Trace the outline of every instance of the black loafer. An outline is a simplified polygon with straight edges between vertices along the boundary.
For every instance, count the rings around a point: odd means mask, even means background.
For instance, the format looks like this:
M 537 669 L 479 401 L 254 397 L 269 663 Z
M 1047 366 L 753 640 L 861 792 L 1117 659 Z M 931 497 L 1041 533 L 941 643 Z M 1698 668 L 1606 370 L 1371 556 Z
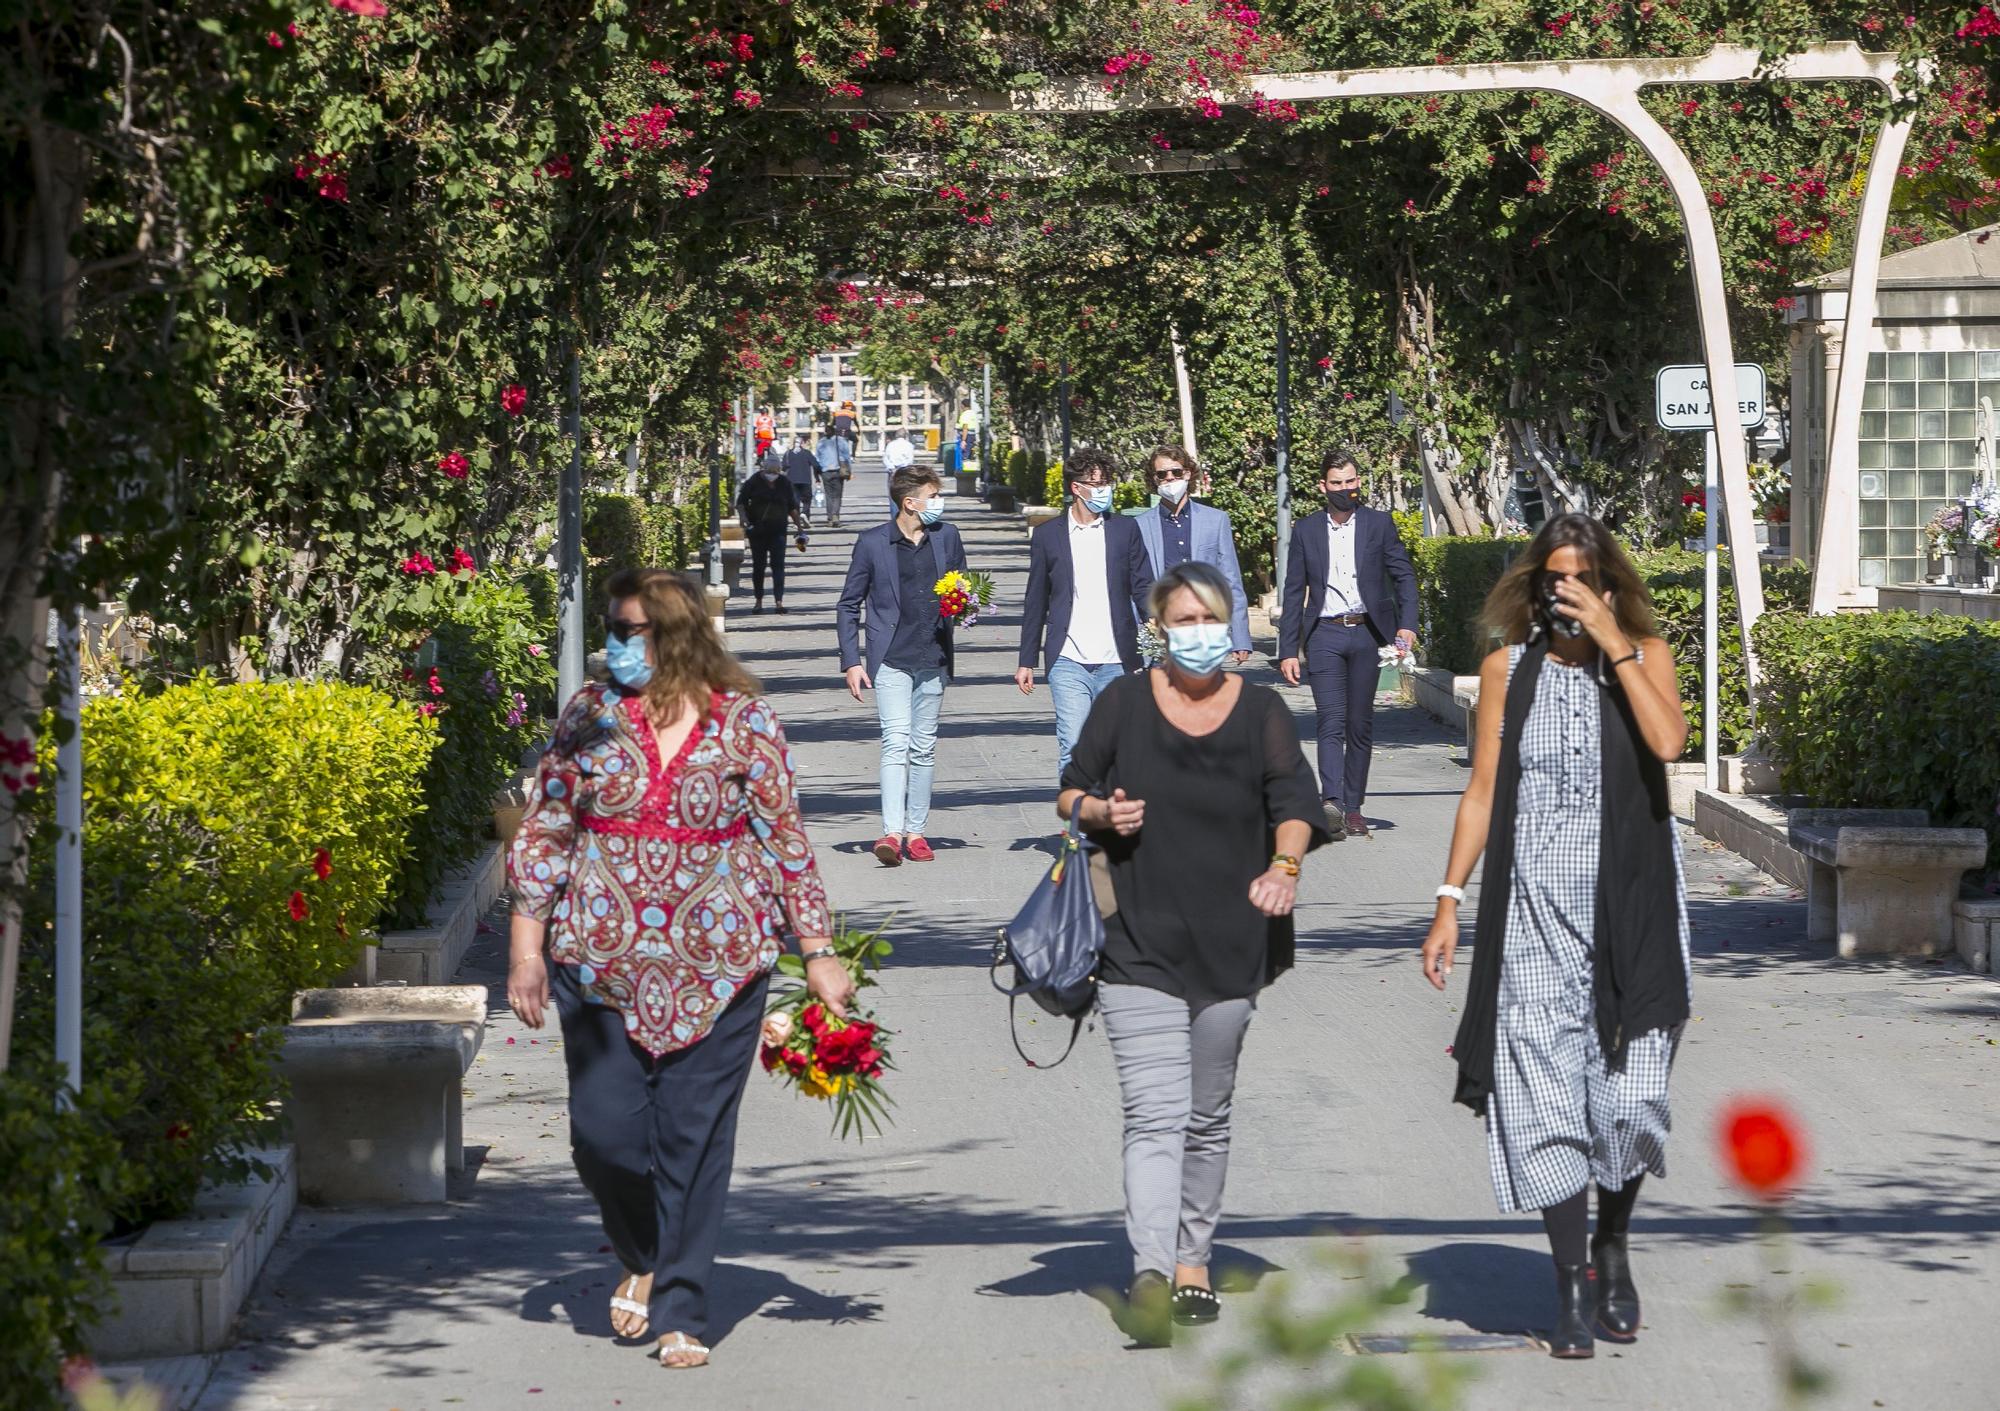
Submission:
M 1218 1322 L 1221 1307 L 1219 1299 L 1212 1290 L 1192 1285 L 1179 1285 L 1173 1289 L 1171 1302 L 1173 1323 L 1183 1326 L 1197 1326 Z
M 1146 1271 L 1137 1275 L 1128 1288 L 1123 1305 L 1118 1311 L 1117 1320 L 1119 1328 L 1141 1346 L 1164 1347 L 1172 1345 L 1173 1291 L 1167 1277 L 1155 1271 Z

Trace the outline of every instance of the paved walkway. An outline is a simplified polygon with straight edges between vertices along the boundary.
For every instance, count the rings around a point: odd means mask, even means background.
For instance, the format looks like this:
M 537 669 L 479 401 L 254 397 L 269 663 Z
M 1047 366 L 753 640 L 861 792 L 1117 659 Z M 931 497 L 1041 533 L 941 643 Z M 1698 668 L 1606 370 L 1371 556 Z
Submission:
M 840 1402 L 959 1408 L 1164 1408 L 1248 1333 L 1250 1297 L 1228 1299 L 1223 1323 L 1164 1354 L 1129 1351 L 1092 1290 L 1123 1283 L 1116 1086 L 1101 1033 L 1051 1073 L 1022 1068 L 984 973 L 991 934 L 1030 890 L 1051 831 L 1055 750 L 1046 688 L 1025 700 L 1009 682 L 1026 556 L 1019 524 L 955 503 L 973 563 L 995 573 L 1000 606 L 962 649 L 940 748 L 933 865 L 881 871 L 866 850 L 875 833 L 875 719 L 838 689 L 831 613 L 853 531 L 823 532 L 794 570 L 790 617 L 733 618 L 732 642 L 764 680 L 790 730 L 826 878 L 836 902 L 861 922 L 888 917 L 898 949 L 878 1002 L 896 1037 L 898 1125 L 860 1148 L 829 1136 L 827 1113 L 752 1073 L 717 1294 L 716 1364 L 672 1375 L 610 1340 L 605 1304 L 616 1270 L 570 1167 L 556 1031 L 531 1036 L 503 1008 L 500 932 L 483 937 L 462 978 L 492 985 L 494 1019 L 467 1088 L 466 1135 L 477 1169 L 444 1210 L 300 1214 L 260 1288 L 240 1346 L 223 1358 L 199 1405 L 206 1411 L 693 1406 L 736 1408 Z M 1634 1226 L 1649 1328 L 1636 1346 L 1567 1365 L 1530 1351 L 1466 1356 L 1478 1375 L 1463 1404 L 1478 1407 L 1752 1408 L 1776 1405 L 1766 1332 L 1719 1311 L 1725 1288 L 1829 1278 L 1843 1289 L 1839 1307 L 1801 1319 L 1805 1349 L 1837 1379 L 1827 1406 L 1970 1408 L 1999 1402 L 1995 1346 L 2000 987 L 1952 966 L 1835 965 L 1802 944 L 1802 904 L 1744 862 L 1691 839 L 1697 1015 L 1679 1065 L 1671 1178 L 1651 1184 Z M 1548 1327 L 1555 1298 L 1537 1221 L 1495 1214 L 1479 1124 L 1448 1102 L 1455 1005 L 1422 985 L 1415 958 L 1464 772 L 1443 730 L 1412 709 L 1383 708 L 1370 813 L 1384 820 L 1373 842 L 1347 841 L 1310 859 L 1302 891 L 1299 967 L 1265 995 L 1244 1058 L 1220 1261 L 1242 1279 L 1291 1270 L 1302 1307 L 1352 1290 L 1321 1256 L 1349 1235 L 1417 1296 L 1383 1321 L 1387 1333 L 1507 1332 Z M 1783 1095 L 1812 1134 L 1814 1174 L 1792 1205 L 1798 1234 L 1771 1274 L 1752 1239 L 1759 1217 L 1721 1180 L 1712 1135 L 1719 1106 L 1744 1091 Z M 860 476 L 848 522 L 865 526 L 884 499 L 878 475 Z M 1044 1023 L 1026 1041 L 1053 1048 L 1062 1035 Z

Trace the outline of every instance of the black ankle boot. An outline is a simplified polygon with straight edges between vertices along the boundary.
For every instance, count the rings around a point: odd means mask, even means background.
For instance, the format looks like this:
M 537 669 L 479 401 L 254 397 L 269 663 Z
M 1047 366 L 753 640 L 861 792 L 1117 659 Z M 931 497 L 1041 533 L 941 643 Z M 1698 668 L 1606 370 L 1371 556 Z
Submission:
M 1598 1333 L 1610 1341 L 1627 1343 L 1635 1341 L 1640 1325 L 1640 1300 L 1632 1277 L 1626 1241 L 1623 1236 L 1594 1240 L 1591 1247 L 1596 1276 L 1596 1320 Z
M 1549 1340 L 1551 1356 L 1562 1359 L 1581 1359 L 1594 1357 L 1592 1326 L 1596 1310 L 1591 1266 L 1587 1263 L 1575 1265 L 1556 1264 L 1559 1311 L 1557 1322 Z

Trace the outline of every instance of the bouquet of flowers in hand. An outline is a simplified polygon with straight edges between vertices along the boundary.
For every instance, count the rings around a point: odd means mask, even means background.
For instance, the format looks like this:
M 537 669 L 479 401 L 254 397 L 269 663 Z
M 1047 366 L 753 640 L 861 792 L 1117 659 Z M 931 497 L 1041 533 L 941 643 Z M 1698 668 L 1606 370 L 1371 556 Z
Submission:
M 994 584 L 989 576 L 975 572 L 952 570 L 938 580 L 933 588 L 938 598 L 940 617 L 959 620 L 968 625 L 977 620 L 978 609 L 991 605 Z
M 1149 619 L 1139 627 L 1137 635 L 1137 650 L 1143 661 L 1154 666 L 1164 660 L 1166 653 L 1166 641 L 1164 633 L 1157 620 Z
M 766 1011 L 760 1056 L 763 1067 L 807 1096 L 833 1103 L 836 1134 L 861 1138 L 864 1123 L 878 1135 L 892 1101 L 880 1086 L 884 1072 L 893 1066 L 886 1051 L 888 1035 L 867 1011 L 851 1004 L 846 1018 L 835 1017 L 804 987 L 804 962 L 795 954 L 786 954 L 777 961 L 778 986 Z M 878 984 L 871 973 L 892 950 L 878 928 L 871 932 L 853 931 L 836 917 L 831 944 L 860 991 Z

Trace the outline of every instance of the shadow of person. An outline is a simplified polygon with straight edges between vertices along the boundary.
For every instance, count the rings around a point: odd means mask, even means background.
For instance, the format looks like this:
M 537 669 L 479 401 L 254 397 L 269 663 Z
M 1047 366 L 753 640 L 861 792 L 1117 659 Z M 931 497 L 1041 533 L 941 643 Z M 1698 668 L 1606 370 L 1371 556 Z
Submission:
M 1481 1334 L 1523 1333 L 1552 1326 L 1556 1310 L 1553 1265 L 1547 1252 L 1496 1243 L 1463 1242 L 1436 1246 L 1409 1256 L 1405 1283 L 1424 1287 L 1423 1317 L 1460 1324 Z
M 882 1311 L 882 1304 L 873 1300 L 812 1290 L 775 1271 L 740 1264 L 716 1263 L 712 1274 L 710 1324 L 706 1341 L 712 1347 L 721 1344 L 742 1320 L 754 1316 L 797 1322 L 815 1322 L 835 1325 L 875 1321 Z

